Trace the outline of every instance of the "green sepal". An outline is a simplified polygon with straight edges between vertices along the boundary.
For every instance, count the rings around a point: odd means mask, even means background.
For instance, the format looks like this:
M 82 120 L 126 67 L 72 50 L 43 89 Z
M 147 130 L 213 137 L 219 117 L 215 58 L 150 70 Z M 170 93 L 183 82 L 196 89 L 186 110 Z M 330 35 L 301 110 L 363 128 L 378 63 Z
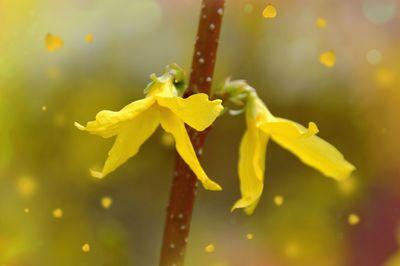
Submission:
M 148 84 L 144 90 L 144 94 L 148 94 L 151 87 L 157 82 L 164 83 L 167 81 L 171 80 L 176 90 L 177 94 L 177 96 L 182 96 L 187 87 L 186 77 L 186 73 L 185 72 L 181 67 L 174 63 L 164 68 L 163 75 L 157 77 L 155 73 L 151 74 L 149 79 L 153 80 Z

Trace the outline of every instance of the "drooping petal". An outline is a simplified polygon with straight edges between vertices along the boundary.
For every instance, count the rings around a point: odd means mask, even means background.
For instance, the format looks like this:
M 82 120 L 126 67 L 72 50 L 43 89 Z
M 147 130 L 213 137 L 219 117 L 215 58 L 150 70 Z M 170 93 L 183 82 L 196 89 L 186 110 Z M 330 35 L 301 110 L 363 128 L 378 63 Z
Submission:
M 133 102 L 129 104 L 119 111 L 107 111 L 109 110 L 100 111 L 96 116 L 96 120 L 88 122 L 85 127 L 75 122 L 76 127 L 81 130 L 87 131 L 92 134 L 99 135 L 105 138 L 108 138 L 120 133 L 124 126 L 138 115 L 149 108 L 155 101 L 155 98 L 151 97 L 143 99 Z
M 272 130 L 266 131 L 270 133 L 272 139 L 280 145 L 293 153 L 302 161 L 306 164 L 320 171 L 325 175 L 333 178 L 339 181 L 348 177 L 355 168 L 353 165 L 346 161 L 341 153 L 333 146 L 324 140 L 313 134 L 313 133 L 318 131 L 315 124 L 311 123 L 308 130 L 297 123 L 288 120 L 284 120 L 286 121 L 278 126 L 274 125 Z M 297 137 L 296 134 L 294 128 L 298 130 Z M 292 126 L 288 126 L 291 122 Z
M 315 123 L 311 122 L 309 123 L 308 128 L 306 128 L 299 124 L 290 120 L 279 118 L 274 117 L 271 119 L 270 117 L 269 121 L 260 124 L 259 126 L 265 133 L 270 134 L 275 134 L 294 138 L 303 137 L 303 138 L 311 136 L 317 134 L 319 130 Z
M 216 100 L 210 101 L 207 94 L 202 93 L 198 93 L 184 99 L 179 97 L 157 97 L 158 104 L 169 109 L 187 124 L 198 131 L 203 131 L 213 123 L 223 109 L 222 102 L 221 100 Z
M 101 178 L 113 171 L 132 157 L 138 152 L 140 147 L 153 133 L 159 124 L 160 120 L 159 111 L 157 108 L 149 108 L 129 121 L 129 123 L 121 129 L 112 148 L 109 152 L 108 157 L 101 173 L 97 173 L 92 171 L 92 175 L 96 177 Z
M 209 190 L 223 190 L 220 186 L 208 178 L 208 177 L 202 168 L 197 158 L 193 147 L 188 135 L 183 121 L 172 112 L 165 108 L 159 107 L 163 109 L 160 111 L 161 123 L 164 130 L 174 136 L 175 142 L 176 150 L 202 183 L 204 187 Z
M 239 208 L 245 208 L 245 212 L 248 214 L 252 214 L 261 196 L 263 189 L 265 166 L 265 156 L 268 139 L 268 135 L 262 132 L 256 127 L 255 123 L 249 122 L 247 128 L 247 129 L 241 141 L 239 155 L 239 172 L 241 196 L 243 196 L 233 205 L 232 210 Z

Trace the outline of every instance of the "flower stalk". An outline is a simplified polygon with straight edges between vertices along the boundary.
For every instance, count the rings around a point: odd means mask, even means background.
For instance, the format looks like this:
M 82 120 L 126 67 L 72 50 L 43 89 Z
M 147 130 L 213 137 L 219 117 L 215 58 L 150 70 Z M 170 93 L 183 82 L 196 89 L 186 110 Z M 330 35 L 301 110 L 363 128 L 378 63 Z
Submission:
M 165 223 L 164 233 L 160 261 L 160 266 L 182 266 L 184 263 L 184 259 L 189 233 L 193 208 L 196 194 L 197 180 L 196 176 L 182 158 L 177 153 L 174 173 Z M 199 92 L 209 94 L 211 88 L 222 20 L 224 9 L 225 0 L 203 0 L 202 2 L 194 53 L 193 52 L 192 67 L 188 88 L 185 93 L 184 97 L 188 97 Z M 191 128 L 187 127 L 188 133 L 197 157 L 200 157 L 205 140 L 209 129 L 199 132 Z

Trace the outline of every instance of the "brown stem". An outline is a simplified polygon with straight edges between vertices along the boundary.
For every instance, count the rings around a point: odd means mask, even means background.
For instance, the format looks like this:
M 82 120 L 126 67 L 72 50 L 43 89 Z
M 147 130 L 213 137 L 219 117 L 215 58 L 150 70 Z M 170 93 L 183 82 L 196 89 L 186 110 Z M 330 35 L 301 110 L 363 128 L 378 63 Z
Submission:
M 161 254 L 160 266 L 182 266 L 184 262 L 184 257 L 190 228 L 192 212 L 196 194 L 197 178 L 181 157 L 177 154 L 174 174 L 165 224 L 163 242 Z M 225 0 L 203 0 L 192 63 L 192 69 L 188 88 L 184 96 L 187 97 L 198 92 L 209 94 L 212 82 L 221 26 L 222 18 L 224 11 Z M 190 128 L 186 128 L 198 158 L 200 156 L 208 131 L 198 132 Z

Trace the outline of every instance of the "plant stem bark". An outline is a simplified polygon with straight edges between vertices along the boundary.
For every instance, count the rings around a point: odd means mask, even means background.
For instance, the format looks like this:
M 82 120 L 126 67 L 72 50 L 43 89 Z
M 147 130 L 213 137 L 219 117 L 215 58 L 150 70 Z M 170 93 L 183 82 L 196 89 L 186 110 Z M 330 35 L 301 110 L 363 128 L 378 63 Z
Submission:
M 175 169 L 167 211 L 161 255 L 160 266 L 182 266 L 184 262 L 185 251 L 187 245 L 192 213 L 196 194 L 197 178 L 181 157 L 177 153 L 176 158 Z M 184 96 L 187 97 L 198 92 L 210 94 L 219 39 L 221 24 L 224 11 L 225 0 L 202 0 L 201 12 L 192 63 L 192 68 L 190 76 L 189 85 Z M 199 158 L 202 150 L 208 131 L 198 132 L 191 128 L 187 127 L 188 133 L 196 153 Z

